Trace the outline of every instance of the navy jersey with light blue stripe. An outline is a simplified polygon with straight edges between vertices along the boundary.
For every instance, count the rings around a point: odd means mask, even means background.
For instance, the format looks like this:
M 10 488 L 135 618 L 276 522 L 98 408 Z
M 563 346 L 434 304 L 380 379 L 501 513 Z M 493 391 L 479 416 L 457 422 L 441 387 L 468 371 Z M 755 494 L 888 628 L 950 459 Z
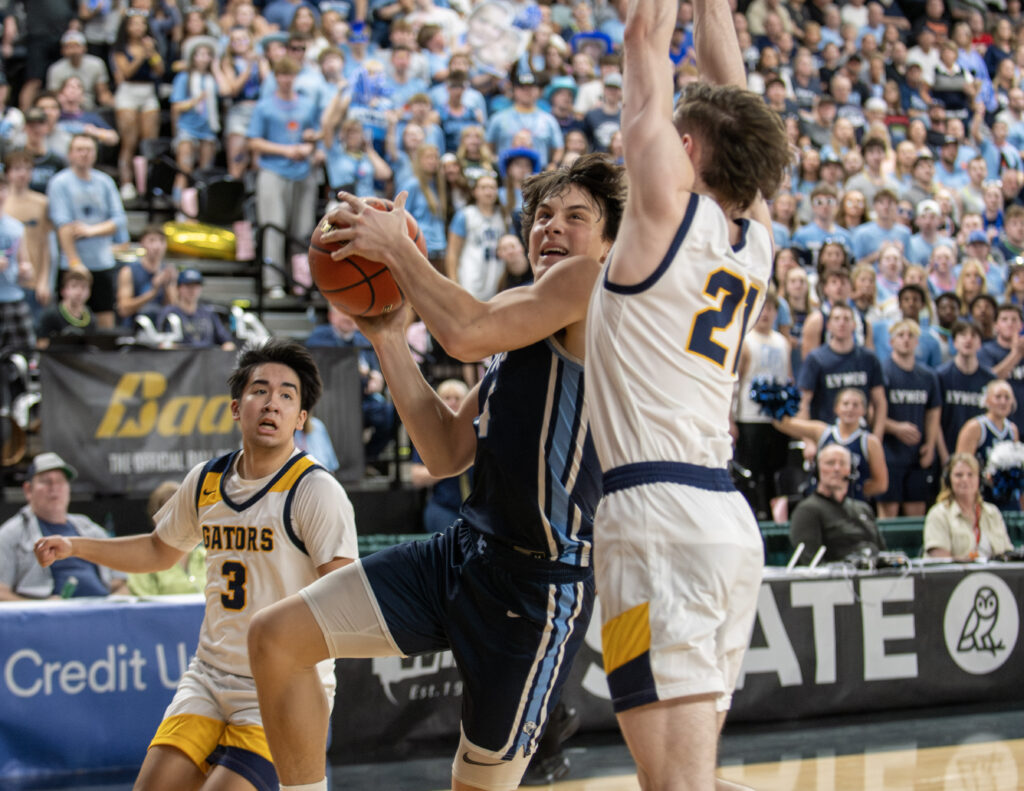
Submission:
M 506 545 L 523 549 L 547 559 L 577 566 L 591 566 L 593 516 L 601 493 L 601 472 L 588 424 L 583 417 L 584 378 L 582 365 L 549 339 L 499 356 L 486 373 L 479 389 L 481 413 L 476 424 L 478 440 L 474 468 L 474 486 L 461 511 L 462 518 L 475 529 Z

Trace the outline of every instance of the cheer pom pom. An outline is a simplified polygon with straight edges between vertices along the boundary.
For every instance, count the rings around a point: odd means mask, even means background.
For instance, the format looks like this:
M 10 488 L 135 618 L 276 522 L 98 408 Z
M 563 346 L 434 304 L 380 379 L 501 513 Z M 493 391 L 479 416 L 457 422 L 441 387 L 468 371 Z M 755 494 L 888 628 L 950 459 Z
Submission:
M 786 416 L 792 417 L 796 415 L 800 404 L 800 392 L 791 384 L 780 384 L 772 380 L 761 378 L 757 378 L 751 383 L 750 398 L 758 404 L 762 413 L 775 420 L 780 420 Z
M 992 494 L 994 499 L 1000 502 L 1012 501 L 1019 498 L 1024 488 L 1024 443 L 1011 441 L 995 443 L 990 451 L 984 473 L 992 482 Z

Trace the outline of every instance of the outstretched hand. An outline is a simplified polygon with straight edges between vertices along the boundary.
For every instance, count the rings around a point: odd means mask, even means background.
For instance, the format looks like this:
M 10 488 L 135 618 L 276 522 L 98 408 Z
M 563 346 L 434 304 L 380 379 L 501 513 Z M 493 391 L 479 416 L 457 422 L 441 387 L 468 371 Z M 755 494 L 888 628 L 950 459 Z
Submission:
M 71 542 L 67 537 L 55 535 L 39 539 L 34 546 L 35 555 L 41 567 L 46 568 L 56 561 L 64 559 L 71 556 Z
M 347 192 L 339 192 L 337 196 L 341 204 L 329 213 L 326 218 L 334 228 L 321 236 L 323 243 L 342 245 L 332 253 L 333 260 L 341 260 L 351 255 L 358 255 L 374 261 L 389 263 L 401 239 L 408 236 L 404 208 L 408 192 L 402 191 L 393 202 L 387 201 L 389 211 L 383 211 L 373 208 L 360 198 Z

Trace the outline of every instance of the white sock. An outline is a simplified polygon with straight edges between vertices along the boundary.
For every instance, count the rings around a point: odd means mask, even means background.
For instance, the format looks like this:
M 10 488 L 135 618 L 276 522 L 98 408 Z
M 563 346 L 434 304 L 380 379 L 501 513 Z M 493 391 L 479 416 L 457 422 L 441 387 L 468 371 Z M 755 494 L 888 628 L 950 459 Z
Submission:
M 327 791 L 327 781 L 325 777 L 319 781 L 313 783 L 298 785 L 287 785 L 281 784 L 280 787 L 281 791 Z

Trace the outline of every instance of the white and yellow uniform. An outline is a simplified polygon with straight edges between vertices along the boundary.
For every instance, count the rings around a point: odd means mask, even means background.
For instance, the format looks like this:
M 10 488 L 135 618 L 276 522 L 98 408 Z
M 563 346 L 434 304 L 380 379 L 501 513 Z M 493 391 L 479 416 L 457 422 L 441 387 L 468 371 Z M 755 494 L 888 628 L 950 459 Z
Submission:
M 750 633 L 763 562 L 763 546 L 756 521 L 745 499 L 734 489 L 726 467 L 732 455 L 729 413 L 742 339 L 761 309 L 772 266 L 771 236 L 759 222 L 741 221 L 741 240 L 731 245 L 729 220 L 711 199 L 693 194 L 670 247 L 656 271 L 640 285 L 621 286 L 604 279 L 594 291 L 588 313 L 586 364 L 586 406 L 604 476 L 604 495 L 595 517 L 595 569 L 602 610 L 604 663 L 617 712 L 654 701 L 717 692 L 721 709 L 727 708 Z M 613 248 L 611 257 L 630 254 L 628 250 Z
M 352 506 L 340 484 L 308 454 L 297 451 L 276 473 L 256 480 L 242 479 L 236 470 L 240 451 L 192 468 L 174 497 L 156 515 L 156 535 L 167 544 L 187 553 L 200 541 L 206 548 L 206 610 L 196 653 L 151 744 L 167 744 L 184 751 L 204 772 L 210 763 L 224 763 L 237 772 L 240 759 L 244 765 L 240 773 L 259 787 L 270 763 L 247 653 L 247 630 L 251 618 L 257 611 L 296 592 L 318 578 L 317 568 L 336 558 L 357 558 L 358 551 Z M 335 683 L 332 659 L 318 666 L 327 696 L 332 700 Z M 266 760 L 265 767 L 253 754 Z

